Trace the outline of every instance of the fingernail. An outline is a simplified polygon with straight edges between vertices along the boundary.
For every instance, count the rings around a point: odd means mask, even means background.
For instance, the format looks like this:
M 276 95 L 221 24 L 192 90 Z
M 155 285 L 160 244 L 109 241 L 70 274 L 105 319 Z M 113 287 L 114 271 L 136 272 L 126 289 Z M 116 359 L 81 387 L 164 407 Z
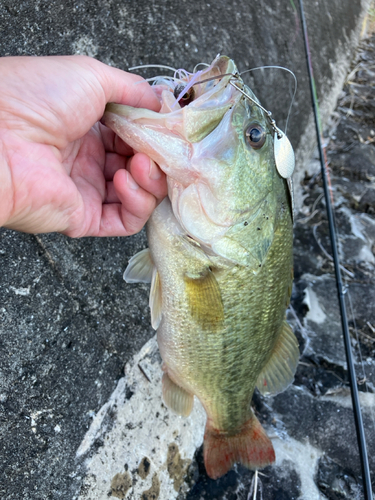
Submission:
M 160 179 L 161 175 L 160 169 L 159 168 L 154 161 L 150 159 L 149 176 L 149 178 L 153 180 L 157 180 Z
M 127 172 L 127 183 L 129 187 L 133 190 L 135 190 L 139 189 L 139 186 L 134 180 L 129 172 Z

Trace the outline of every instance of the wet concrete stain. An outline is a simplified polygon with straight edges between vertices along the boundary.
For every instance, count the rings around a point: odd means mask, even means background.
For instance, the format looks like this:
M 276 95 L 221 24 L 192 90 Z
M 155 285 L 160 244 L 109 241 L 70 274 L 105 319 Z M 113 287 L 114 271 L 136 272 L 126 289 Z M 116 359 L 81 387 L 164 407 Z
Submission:
M 148 475 L 150 471 L 150 464 L 151 466 L 150 460 L 146 457 L 144 457 L 141 461 L 140 463 L 137 471 L 139 476 L 144 480 Z
M 174 487 L 175 491 L 179 491 L 180 488 L 183 483 L 186 476 L 188 468 L 192 461 L 188 459 L 182 459 L 177 445 L 176 443 L 171 443 L 168 448 L 167 463 L 167 469 L 169 474 L 171 478 L 174 482 Z
M 155 473 L 153 476 L 152 480 L 152 484 L 150 488 L 142 493 L 141 498 L 141 500 L 156 500 L 159 498 L 160 490 L 160 482 L 157 474 Z
M 111 482 L 111 496 L 123 499 L 125 498 L 126 494 L 132 485 L 132 480 L 130 475 L 127 471 L 123 473 L 119 473 L 114 476 Z

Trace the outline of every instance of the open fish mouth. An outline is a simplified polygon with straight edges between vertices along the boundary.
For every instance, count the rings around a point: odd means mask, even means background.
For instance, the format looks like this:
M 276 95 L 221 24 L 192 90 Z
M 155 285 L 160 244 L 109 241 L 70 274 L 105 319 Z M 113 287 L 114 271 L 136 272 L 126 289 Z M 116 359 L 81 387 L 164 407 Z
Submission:
M 175 76 L 171 78 L 165 77 L 154 77 L 154 90 L 160 97 L 163 90 L 168 88 L 173 92 L 174 102 L 169 95 L 169 100 L 172 105 L 172 111 L 182 108 L 196 101 L 204 95 L 209 107 L 214 107 L 217 103 L 213 100 L 215 96 L 221 89 L 222 85 L 218 85 L 222 80 L 224 86 L 227 86 L 230 78 L 239 78 L 238 71 L 233 61 L 229 57 L 218 55 L 211 64 L 204 69 L 195 71 L 191 73 L 182 68 L 175 71 Z M 202 98 L 199 105 L 202 106 Z M 166 113 L 169 110 L 165 109 Z
M 192 144 L 199 142 L 216 128 L 228 110 L 238 103 L 241 97 L 237 90 L 229 85 L 229 80 L 239 74 L 233 61 L 224 55 L 216 58 L 208 68 L 194 73 L 189 73 L 185 70 L 178 70 L 181 78 L 175 79 L 160 78 L 153 87 L 161 102 L 161 110 L 157 113 L 142 109 L 137 109 L 113 103 L 107 104 L 102 122 L 112 128 L 121 136 L 126 134 L 126 139 L 137 146 L 139 151 L 141 145 L 139 137 L 131 137 L 132 133 L 129 129 L 127 135 L 124 129 L 132 123 L 143 125 L 156 129 L 163 127 L 163 134 L 170 139 L 174 138 L 173 146 L 177 148 L 179 138 Z M 161 158 L 162 154 L 174 155 L 174 150 L 170 147 L 164 150 L 164 144 L 154 145 L 150 133 L 148 139 L 154 154 L 159 150 L 159 161 L 157 162 L 167 175 L 173 177 L 179 174 L 168 168 L 165 161 Z M 116 120 L 116 116 L 122 116 L 122 128 Z M 175 154 L 179 154 L 183 151 L 178 149 Z

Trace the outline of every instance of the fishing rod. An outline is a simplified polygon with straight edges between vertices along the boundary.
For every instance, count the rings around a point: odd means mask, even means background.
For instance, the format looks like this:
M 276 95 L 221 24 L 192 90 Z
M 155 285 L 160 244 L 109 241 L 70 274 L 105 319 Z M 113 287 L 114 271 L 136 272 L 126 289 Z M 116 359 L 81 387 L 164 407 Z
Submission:
M 327 179 L 326 166 L 321 138 L 322 137 L 318 113 L 318 105 L 314 82 L 311 58 L 308 39 L 307 28 L 303 4 L 303 0 L 299 0 L 301 18 L 306 58 L 313 109 L 315 122 L 321 169 L 329 228 L 332 249 L 341 319 L 350 386 L 356 431 L 363 477 L 363 484 L 365 500 L 373 500 L 370 471 L 361 409 L 359 401 L 359 397 L 355 371 L 352 353 L 346 308 L 340 266 L 333 214 Z

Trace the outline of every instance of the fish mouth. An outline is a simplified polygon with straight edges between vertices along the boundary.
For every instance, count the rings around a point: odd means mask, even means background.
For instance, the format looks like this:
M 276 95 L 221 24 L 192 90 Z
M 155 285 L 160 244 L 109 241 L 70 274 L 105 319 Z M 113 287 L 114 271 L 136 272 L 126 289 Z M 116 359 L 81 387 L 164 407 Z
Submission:
M 184 101 L 184 97 L 187 97 L 186 106 L 195 100 L 196 91 L 198 93 L 197 97 L 199 97 L 207 92 L 211 87 L 216 86 L 223 78 L 226 86 L 231 78 L 238 74 L 237 69 L 233 61 L 228 56 L 220 56 L 218 55 L 207 69 L 188 75 L 181 81 L 187 84 L 176 86 L 181 88 L 180 92 L 175 92 L 175 97 L 182 108 L 185 104 Z M 190 90 L 194 90 L 194 92 L 190 92 Z
M 187 104 L 181 103 L 175 95 L 170 86 L 161 82 L 155 86 L 161 102 L 161 110 L 157 113 L 150 110 L 125 106 L 113 103 L 107 104 L 102 122 L 117 133 L 120 137 L 136 151 L 145 153 L 157 163 L 167 176 L 185 186 L 191 184 L 197 176 L 190 164 L 193 153 L 194 144 L 199 142 L 210 134 L 218 125 L 226 114 L 240 100 L 240 95 L 229 83 L 230 78 L 236 73 L 237 69 L 232 59 L 226 56 L 218 56 L 207 69 L 193 73 L 186 73 L 185 78 L 180 80 L 185 84 L 185 89 L 194 88 L 194 99 Z
M 218 94 L 228 87 L 228 83 L 234 76 L 238 76 L 238 71 L 233 60 L 226 56 L 217 56 L 215 59 L 207 69 L 188 76 L 185 80 L 186 84 L 182 92 L 188 92 L 193 89 L 193 98 L 186 104 L 192 107 L 204 105 L 205 101 L 210 101 L 214 104 Z M 179 94 L 176 98 L 181 107 L 184 107 L 184 103 Z M 226 93 L 232 96 L 234 92 L 228 92 Z

